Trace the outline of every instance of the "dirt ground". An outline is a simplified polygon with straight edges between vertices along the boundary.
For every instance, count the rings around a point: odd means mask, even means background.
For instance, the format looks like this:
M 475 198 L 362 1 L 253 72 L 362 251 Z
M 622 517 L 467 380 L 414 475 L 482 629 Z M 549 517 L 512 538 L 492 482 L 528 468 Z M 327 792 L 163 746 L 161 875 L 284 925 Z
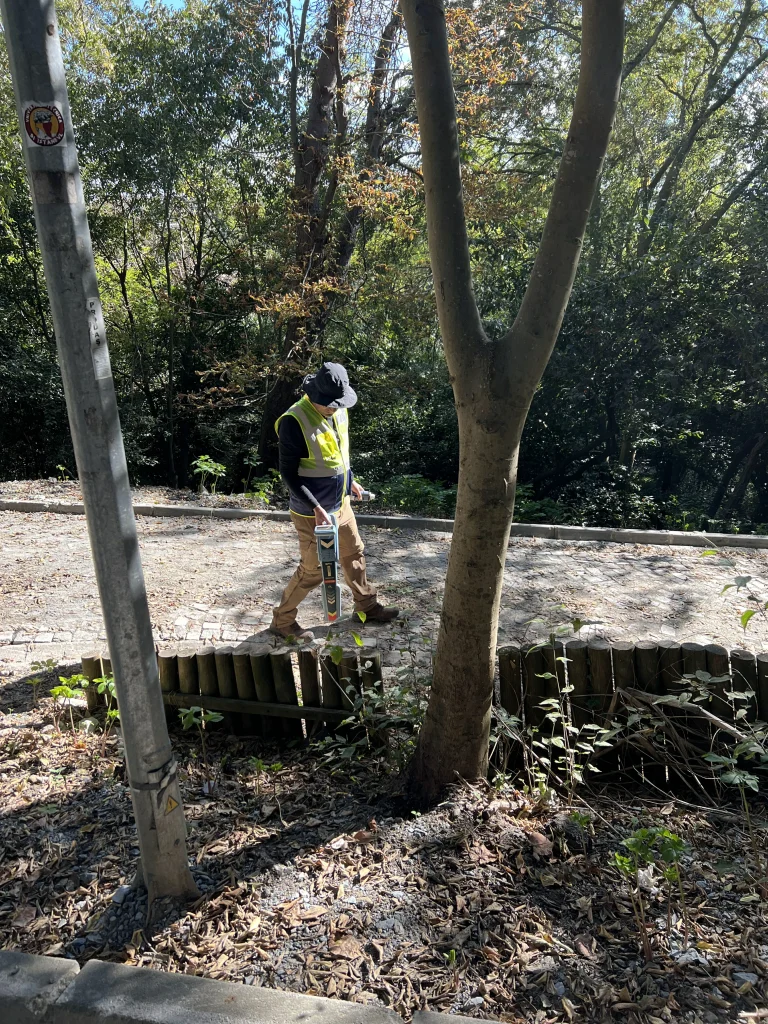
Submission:
M 501 643 L 545 636 L 551 627 L 578 618 L 583 623 L 578 635 L 621 639 L 674 638 L 768 651 L 768 620 L 756 614 L 744 631 L 739 621 L 752 596 L 768 596 L 768 551 L 727 549 L 717 556 L 703 556 L 701 549 L 517 539 L 510 544 L 505 572 L 499 634 Z M 162 648 L 180 641 L 224 643 L 264 636 L 273 608 L 296 563 L 296 537 L 290 522 L 138 518 L 137 523 L 155 637 Z M 84 516 L 0 512 L 0 672 L 12 677 L 39 660 L 73 661 L 92 648 L 106 648 Z M 421 664 L 430 664 L 451 540 L 448 534 L 363 527 L 370 577 L 380 586 L 383 600 L 401 605 L 406 615 L 391 627 L 367 627 L 366 642 L 381 647 L 385 663 L 394 668 L 406 657 Z M 74 499 L 78 496 L 73 484 L 0 484 L 0 497 Z M 323 635 L 320 597 L 313 594 L 301 609 L 301 623 Z M 137 491 L 136 501 L 170 501 L 168 492 Z M 749 578 L 746 587 L 723 590 L 736 577 Z
M 664 797 L 650 784 L 641 791 L 583 793 L 568 804 L 550 793 L 534 796 L 501 779 L 497 788 L 460 786 L 430 813 L 414 814 L 399 797 L 397 771 L 409 751 L 407 733 L 351 749 L 328 738 L 304 747 L 278 749 L 217 729 L 210 733 L 210 762 L 217 789 L 208 795 L 198 739 L 172 726 L 199 900 L 188 906 L 156 905 L 148 922 L 145 898 L 130 886 L 138 853 L 118 734 L 72 732 L 65 718 L 56 726 L 49 690 L 59 673 L 74 672 L 83 650 L 105 645 L 83 516 L 0 513 L 0 945 L 85 961 L 91 957 L 390 1006 L 407 1017 L 420 1008 L 525 1024 L 562 1021 L 690 1022 L 694 1024 L 760 1020 L 768 1003 L 768 926 L 765 915 L 765 868 L 751 848 L 765 846 L 764 810 L 755 805 L 752 837 L 742 815 Z M 696 550 L 518 540 L 509 547 L 501 621 L 501 640 L 541 637 L 554 624 L 580 617 L 580 634 L 632 639 L 672 636 L 768 650 L 768 633 L 757 615 L 746 632 L 738 625 L 746 590 L 722 589 L 738 574 L 759 594 L 765 585 L 766 552 L 729 551 L 725 557 L 704 557 Z M 156 638 L 162 647 L 183 641 L 229 642 L 261 635 L 296 557 L 290 524 L 140 518 L 138 527 Z M 421 674 L 430 661 L 451 539 L 443 534 L 365 529 L 371 574 L 407 613 L 397 625 L 366 629 L 366 643 L 383 651 L 388 693 L 404 681 L 423 705 Z M 642 825 L 668 828 L 688 843 L 682 862 L 683 895 L 669 892 L 658 870 L 644 874 L 641 887 L 653 960 L 643 958 L 630 890 L 612 860 L 625 838 Z M 50 658 L 58 664 L 36 695 L 29 683 L 30 664 Z M 311 599 L 301 620 L 322 635 L 319 599 Z
M 50 697 L 34 708 L 31 688 L 22 681 L 0 683 L 0 945 L 85 961 L 91 957 L 390 1006 L 407 1017 L 421 1007 L 504 1021 L 720 1022 L 757 1020 L 768 991 L 768 924 L 742 820 L 731 812 L 697 810 L 646 795 L 593 796 L 573 804 L 594 823 L 574 823 L 565 804 L 538 802 L 511 787 L 457 787 L 437 810 L 421 815 L 410 813 L 398 799 L 392 758 L 379 749 L 347 761 L 331 746 L 275 751 L 213 731 L 210 758 L 219 782 L 213 796 L 203 795 L 204 772 L 197 743 L 186 733 L 174 732 L 193 866 L 201 898 L 185 908 L 159 904 L 148 924 L 145 899 L 129 887 L 138 853 L 117 738 L 54 730 Z M 682 865 L 686 913 L 657 872 L 645 878 L 643 893 L 654 960 L 642 960 L 629 889 L 611 862 L 623 839 L 639 826 L 662 825 L 689 843 Z

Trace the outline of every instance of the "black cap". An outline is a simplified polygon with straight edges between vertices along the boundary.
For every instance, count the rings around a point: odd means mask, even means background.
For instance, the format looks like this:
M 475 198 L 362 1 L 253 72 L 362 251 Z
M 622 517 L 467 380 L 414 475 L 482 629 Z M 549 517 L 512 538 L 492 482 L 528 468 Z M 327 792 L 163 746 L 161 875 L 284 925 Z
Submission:
M 350 385 L 347 372 L 341 363 L 325 362 L 317 373 L 308 375 L 304 380 L 303 384 L 304 390 L 312 402 L 333 409 L 351 408 L 357 403 L 357 395 Z

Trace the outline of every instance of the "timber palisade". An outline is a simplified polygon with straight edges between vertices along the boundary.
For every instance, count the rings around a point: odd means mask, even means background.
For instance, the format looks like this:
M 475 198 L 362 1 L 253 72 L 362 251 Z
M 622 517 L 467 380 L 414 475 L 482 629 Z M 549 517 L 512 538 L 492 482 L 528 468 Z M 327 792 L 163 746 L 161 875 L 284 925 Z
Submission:
M 166 709 L 198 707 L 223 713 L 226 725 L 235 733 L 253 735 L 276 741 L 300 741 L 315 734 L 320 726 L 336 727 L 351 715 L 356 693 L 382 689 L 382 661 L 380 651 L 345 651 L 339 665 L 335 664 L 330 655 L 313 648 L 276 649 L 263 644 L 242 643 L 236 646 L 207 646 L 197 650 L 187 645 L 157 653 L 161 689 Z M 86 693 L 90 713 L 104 703 L 103 695 L 98 693 L 98 679 L 111 675 L 111 662 L 104 654 L 87 654 L 82 657 L 82 673 L 88 682 Z

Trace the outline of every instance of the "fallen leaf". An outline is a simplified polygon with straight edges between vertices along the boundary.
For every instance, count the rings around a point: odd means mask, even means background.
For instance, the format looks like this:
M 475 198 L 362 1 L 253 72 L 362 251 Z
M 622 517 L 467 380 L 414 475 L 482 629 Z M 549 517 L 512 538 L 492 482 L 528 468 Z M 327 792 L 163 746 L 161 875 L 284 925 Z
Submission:
M 317 920 L 323 916 L 328 912 L 328 907 L 316 905 L 313 905 L 302 911 L 299 916 L 302 921 L 313 921 Z
M 13 926 L 19 928 L 24 929 L 29 927 L 35 919 L 37 912 L 35 907 L 26 904 L 18 909 L 12 921 Z
M 546 887 L 561 886 L 562 882 L 549 872 L 541 872 L 539 879 L 542 885 Z
M 329 943 L 329 952 L 332 957 L 336 958 L 353 960 L 363 955 L 363 950 L 358 940 L 352 936 L 344 936 L 340 938 Z

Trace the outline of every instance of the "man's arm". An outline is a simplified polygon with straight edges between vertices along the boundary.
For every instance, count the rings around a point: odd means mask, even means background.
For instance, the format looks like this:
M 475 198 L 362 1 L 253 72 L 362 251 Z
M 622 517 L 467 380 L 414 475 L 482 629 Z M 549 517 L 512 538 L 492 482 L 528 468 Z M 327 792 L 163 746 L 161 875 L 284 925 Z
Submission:
M 299 501 L 305 501 L 310 500 L 315 503 L 314 507 L 316 523 L 321 524 L 328 521 L 326 513 L 317 503 L 313 496 L 305 494 L 305 489 L 301 478 L 298 473 L 300 459 L 308 456 L 308 447 L 300 426 L 293 416 L 286 416 L 281 420 L 278 431 L 279 451 L 279 469 L 281 476 L 292 495 Z

